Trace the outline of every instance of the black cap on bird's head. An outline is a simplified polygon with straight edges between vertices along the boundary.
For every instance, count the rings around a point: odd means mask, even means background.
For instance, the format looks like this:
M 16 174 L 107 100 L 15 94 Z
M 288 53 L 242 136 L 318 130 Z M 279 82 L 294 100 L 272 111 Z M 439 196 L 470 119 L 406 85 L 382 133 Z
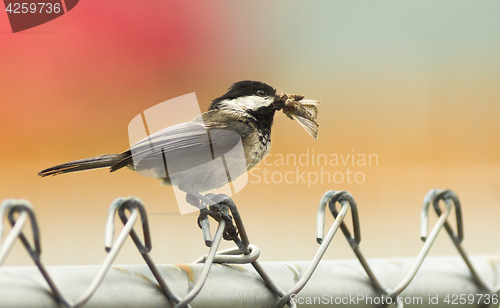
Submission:
M 269 85 L 265 83 L 259 81 L 243 80 L 245 81 L 240 81 L 233 84 L 224 95 L 220 97 L 213 100 L 208 110 L 215 109 L 221 107 L 221 102 L 228 100 L 234 100 L 239 98 L 253 96 L 265 98 L 270 98 L 274 99 L 277 93 L 275 89 Z
M 303 95 L 279 93 L 274 88 L 267 84 L 259 81 L 254 81 L 247 80 L 234 83 L 223 96 L 213 100 L 208 110 L 216 110 L 227 111 L 239 114 L 246 114 L 258 121 L 260 126 L 265 127 L 270 133 L 270 128 L 273 122 L 273 118 L 276 111 L 282 110 L 288 117 L 297 121 L 313 138 L 317 139 L 318 129 L 318 124 L 316 120 L 318 112 L 316 107 L 320 102 L 315 100 L 305 99 Z

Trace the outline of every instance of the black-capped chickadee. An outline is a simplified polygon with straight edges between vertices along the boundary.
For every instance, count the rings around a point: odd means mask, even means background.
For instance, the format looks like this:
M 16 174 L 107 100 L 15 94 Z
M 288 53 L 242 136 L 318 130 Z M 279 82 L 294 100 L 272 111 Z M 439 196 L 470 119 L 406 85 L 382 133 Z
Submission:
M 318 101 L 304 99 L 302 95 L 290 95 L 279 93 L 269 85 L 256 81 L 240 81 L 232 85 L 224 95 L 213 100 L 208 110 L 190 122 L 172 126 L 163 129 L 134 144 L 130 149 L 118 154 L 107 154 L 74 161 L 48 168 L 38 174 L 43 177 L 84 170 L 109 167 L 111 172 L 126 167 L 139 172 L 148 172 L 150 175 L 161 179 L 163 184 L 174 185 L 184 192 L 201 192 L 220 187 L 236 178 L 259 163 L 270 150 L 271 140 L 271 129 L 276 111 L 282 110 L 289 117 L 298 121 L 313 138 L 317 139 L 318 125 L 316 121 Z

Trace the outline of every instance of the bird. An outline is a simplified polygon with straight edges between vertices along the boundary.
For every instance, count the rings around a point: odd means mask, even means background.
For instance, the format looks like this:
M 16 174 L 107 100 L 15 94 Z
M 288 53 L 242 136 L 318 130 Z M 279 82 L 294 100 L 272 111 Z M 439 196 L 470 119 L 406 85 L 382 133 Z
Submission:
M 134 144 L 127 150 L 117 154 L 106 154 L 65 163 L 42 170 L 38 175 L 44 177 L 79 171 L 103 168 L 109 168 L 110 172 L 114 172 L 125 167 L 140 172 L 146 172 L 150 175 L 160 179 L 164 185 L 174 185 L 188 194 L 186 201 L 198 207 L 198 198 L 189 198 L 189 193 L 196 194 L 220 187 L 234 180 L 255 166 L 270 152 L 271 142 L 271 134 L 275 113 L 281 110 L 286 116 L 297 121 L 313 138 L 317 139 L 319 125 L 316 120 L 318 114 L 317 107 L 319 101 L 306 99 L 301 95 L 282 93 L 264 82 L 248 80 L 244 80 L 232 84 L 225 94 L 213 100 L 207 111 L 190 121 L 162 129 Z

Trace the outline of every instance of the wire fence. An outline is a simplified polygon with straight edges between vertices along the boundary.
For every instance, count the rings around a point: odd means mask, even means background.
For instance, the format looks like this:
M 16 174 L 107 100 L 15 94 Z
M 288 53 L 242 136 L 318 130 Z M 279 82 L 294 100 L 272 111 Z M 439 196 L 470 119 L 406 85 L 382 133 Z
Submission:
M 326 304 L 345 306 L 353 305 L 386 307 L 390 305 L 401 307 L 428 305 L 435 307 L 458 304 L 480 307 L 498 306 L 500 289 L 498 282 L 500 260 L 475 257 L 471 259 L 462 246 L 464 234 L 460 200 L 453 191 L 433 189 L 425 196 L 421 214 L 421 238 L 424 244 L 416 259 L 394 260 L 366 260 L 360 249 L 361 236 L 357 203 L 347 191 L 327 191 L 321 199 L 317 216 L 317 240 L 319 247 L 312 261 L 287 263 L 275 262 L 262 263 L 258 261 L 261 250 L 250 242 L 241 217 L 233 201 L 225 195 L 202 195 L 202 207 L 198 220 L 206 245 L 210 248 L 208 254 L 188 265 L 157 265 L 150 256 L 152 243 L 145 206 L 137 197 L 117 198 L 110 206 L 105 231 L 105 247 L 108 254 L 100 267 L 45 267 L 42 262 L 39 228 L 33 206 L 26 200 L 7 199 L 0 204 L 0 267 L 18 238 L 37 267 L 8 267 L 0 268 L 0 307 L 51 307 L 147 307 L 275 307 L 320 306 Z M 444 227 L 463 261 L 454 258 L 436 259 L 421 267 L 438 235 Z M 339 228 L 344 235 L 358 260 L 344 261 L 321 261 Z M 128 236 L 132 239 L 147 265 L 112 267 L 113 262 Z M 324 236 L 326 206 L 335 220 Z M 437 222 L 429 233 L 429 213 L 431 205 L 438 216 Z M 217 251 L 222 239 L 235 242 L 236 248 Z M 115 216 L 120 218 L 124 226 L 115 239 Z M 22 229 L 30 222 L 33 237 L 30 242 Z M 215 236 L 210 235 L 210 217 L 218 223 Z M 453 230 L 447 219 L 454 210 L 457 230 Z M 140 217 L 143 241 L 133 228 Z M 352 232 L 344 220 L 349 210 L 352 218 Z M 11 229 L 2 242 L 6 220 L 10 223 Z M 421 272 L 417 283 L 414 277 Z M 460 262 L 465 262 L 466 267 L 460 266 Z M 359 263 L 364 271 L 359 272 Z M 444 202 L 444 210 L 439 206 Z

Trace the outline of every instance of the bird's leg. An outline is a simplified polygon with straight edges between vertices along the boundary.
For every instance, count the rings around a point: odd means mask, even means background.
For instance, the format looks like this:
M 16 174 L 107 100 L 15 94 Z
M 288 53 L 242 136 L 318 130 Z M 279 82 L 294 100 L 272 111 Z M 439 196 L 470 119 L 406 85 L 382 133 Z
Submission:
M 204 196 L 197 192 L 191 189 L 189 189 L 188 191 L 187 189 L 186 202 L 187 202 L 195 207 L 199 209 L 202 209 L 202 207 L 206 207 L 207 209 L 209 205 L 214 205 L 217 204 L 208 197 L 206 196 L 210 196 L 214 194 L 208 194 Z M 202 203 L 202 205 L 200 205 L 200 200 Z
M 192 192 L 188 192 L 186 195 L 186 202 L 199 209 L 201 209 L 200 202 L 200 198 L 196 195 L 194 194 L 198 194 L 196 192 L 190 193 Z

